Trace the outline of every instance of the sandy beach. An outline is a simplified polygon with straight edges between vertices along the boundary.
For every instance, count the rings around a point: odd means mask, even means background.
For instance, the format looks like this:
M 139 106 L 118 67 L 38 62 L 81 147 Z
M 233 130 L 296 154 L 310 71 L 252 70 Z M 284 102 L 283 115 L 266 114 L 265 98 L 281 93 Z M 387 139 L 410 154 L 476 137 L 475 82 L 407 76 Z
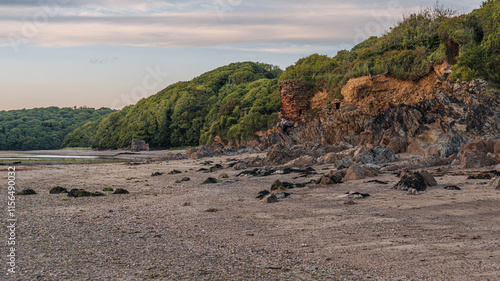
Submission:
M 500 280 L 500 191 L 486 187 L 489 180 L 467 179 L 469 175 L 489 169 L 464 170 L 440 167 L 426 169 L 437 178 L 438 185 L 412 196 L 403 191 L 391 189 L 400 179 L 393 173 L 383 173 L 377 177 L 329 185 L 309 184 L 305 187 L 286 190 L 291 195 L 271 204 L 261 202 L 256 196 L 259 191 L 269 188 L 276 179 L 293 183 L 309 182 L 310 178 L 297 178 L 297 173 L 272 175 L 266 177 L 236 176 L 240 172 L 228 167 L 208 174 L 197 170 L 208 167 L 206 161 L 225 166 L 230 158 L 244 158 L 250 155 L 239 155 L 235 157 L 224 156 L 194 160 L 180 160 L 136 165 L 125 163 L 26 165 L 16 166 L 17 192 L 31 187 L 38 195 L 16 196 L 17 238 L 16 252 L 18 271 L 11 280 Z M 49 194 L 49 189 L 59 185 L 68 189 L 81 188 L 91 192 L 100 191 L 106 187 L 127 189 L 131 194 L 113 194 L 109 192 L 100 197 L 71 198 L 64 194 Z M 333 168 L 327 165 L 316 165 L 312 179 L 317 179 Z M 346 192 L 370 193 L 368 198 L 353 199 L 345 197 Z M 218 178 L 223 172 L 229 176 L 214 184 L 201 184 L 208 177 Z M 0 166 L 1 178 L 7 179 L 7 166 Z M 445 190 L 445 185 L 458 185 L 462 190 Z M 9 250 L 4 240 L 2 246 L 2 260 Z M 7 192 L 3 189 L 1 200 L 6 203 Z M 367 182 L 374 179 L 387 183 Z M 177 169 L 180 174 L 168 174 Z M 190 181 L 179 181 L 187 177 Z M 156 172 L 164 174 L 152 176 Z

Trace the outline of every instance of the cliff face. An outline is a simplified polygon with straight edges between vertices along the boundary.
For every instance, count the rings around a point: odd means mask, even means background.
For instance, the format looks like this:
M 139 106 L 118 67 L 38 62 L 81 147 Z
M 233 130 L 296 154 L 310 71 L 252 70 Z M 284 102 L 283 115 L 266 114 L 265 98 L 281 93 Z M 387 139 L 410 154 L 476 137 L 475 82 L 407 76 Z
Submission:
M 353 145 L 362 145 L 369 147 L 383 145 L 393 148 L 396 153 L 407 152 L 416 154 L 435 155 L 446 157 L 452 154 L 456 154 L 469 138 L 483 135 L 500 136 L 500 92 L 490 89 L 487 82 L 480 79 L 469 82 L 453 83 L 446 78 L 451 69 L 444 63 L 430 69 L 427 75 L 417 81 L 404 81 L 382 75 L 371 77 L 361 77 L 349 80 L 342 90 L 345 99 L 340 102 L 340 108 L 333 106 L 326 109 L 327 98 L 324 93 L 308 94 L 305 88 L 286 80 L 281 85 L 282 107 L 282 117 L 295 123 L 283 122 L 263 138 L 263 143 L 270 144 L 278 143 L 289 146 L 311 142 L 326 144 L 332 144 L 344 141 Z M 306 112 L 312 105 L 317 109 L 323 104 L 322 111 L 312 121 L 304 122 Z
M 311 87 L 300 81 L 287 80 L 280 83 L 280 95 L 282 104 L 280 112 L 284 118 L 293 122 L 298 122 L 302 120 L 302 118 L 310 108 L 311 91 Z

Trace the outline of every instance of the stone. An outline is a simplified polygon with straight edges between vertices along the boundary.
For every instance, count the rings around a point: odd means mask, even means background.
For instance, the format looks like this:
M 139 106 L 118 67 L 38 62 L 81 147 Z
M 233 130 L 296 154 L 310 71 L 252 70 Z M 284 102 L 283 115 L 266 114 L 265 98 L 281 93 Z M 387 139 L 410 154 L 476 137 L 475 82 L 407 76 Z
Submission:
M 461 156 L 461 167 L 465 169 L 472 168 L 478 168 L 485 167 L 497 164 L 496 160 L 486 155 L 488 154 L 474 151 L 469 151 L 464 153 Z
M 351 200 L 347 200 L 349 201 L 345 201 L 343 204 L 347 206 L 355 205 L 357 203 Z
M 219 179 L 225 179 L 229 178 L 229 177 L 227 173 L 223 173 L 219 175 Z
M 395 161 L 395 153 L 392 148 L 388 148 L 384 146 L 379 146 L 373 149 L 360 148 L 356 151 L 354 157 L 354 162 L 360 164 L 371 164 L 369 163 L 377 164 L 381 164 Z
M 177 170 L 173 169 L 175 170 L 170 171 L 168 174 L 172 175 L 173 174 L 178 174 L 183 173 L 181 171 Z
M 493 179 L 489 182 L 488 186 L 497 190 L 500 190 L 500 177 L 498 177 Z
M 271 191 L 276 190 L 286 189 L 285 188 L 283 184 L 280 180 L 276 180 L 272 183 L 271 187 Z
M 342 169 L 340 170 L 335 170 L 331 171 L 327 174 L 334 182 L 335 183 L 341 183 L 343 178 L 345 177 L 347 173 L 347 169 Z
M 152 176 L 160 176 L 164 174 L 161 172 L 155 172 L 150 175 Z
M 361 166 L 356 164 L 351 166 L 347 169 L 347 171 L 344 180 L 358 180 L 363 179 L 369 177 L 374 177 L 378 175 L 378 173 L 376 169 L 367 167 L 365 166 Z
M 435 179 L 431 174 L 424 170 L 420 170 L 418 173 L 424 178 L 424 181 L 427 186 L 435 186 L 437 185 L 437 181 Z
M 449 190 L 461 190 L 461 188 L 457 186 L 453 185 L 447 185 L 449 186 L 445 186 L 444 189 Z
M 418 190 L 414 188 L 409 188 L 407 191 L 408 195 L 419 195 Z
M 87 197 L 91 196 L 91 193 L 83 189 L 71 189 L 68 194 L 69 197 Z
M 219 210 L 215 208 L 209 208 L 203 211 L 206 212 L 211 213 L 214 212 L 218 212 Z
M 103 191 L 106 192 L 113 192 L 114 191 L 113 188 L 103 188 Z
M 68 193 L 68 190 L 66 188 L 58 186 L 54 187 L 49 191 L 49 194 L 55 194 Z
M 371 195 L 367 193 L 353 192 L 351 192 L 351 191 L 339 196 L 337 196 L 342 198 L 347 197 L 345 198 L 359 199 L 366 198 L 370 196 Z
M 316 159 L 313 157 L 309 155 L 305 155 L 303 156 L 302 156 L 286 163 L 285 166 L 300 167 L 308 167 L 313 165 L 316 164 Z
M 319 184 L 326 185 L 334 184 L 335 182 L 330 178 L 332 177 L 326 176 L 322 176 L 319 181 Z
M 184 177 L 180 180 L 183 182 L 188 181 L 190 181 L 190 178 L 188 177 Z
M 217 179 L 216 179 L 212 177 L 208 177 L 202 184 L 213 184 L 218 183 Z
M 283 199 L 289 196 L 291 194 L 283 191 L 277 191 L 279 192 L 274 192 L 274 196 L 275 195 L 277 199 Z
M 19 195 L 36 195 L 37 193 L 32 189 L 26 189 L 22 190 L 22 191 L 17 194 Z
M 117 188 L 114 192 L 113 194 L 128 194 L 130 193 L 126 190 L 121 188 Z
M 392 188 L 396 189 L 408 191 L 410 189 L 414 189 L 417 191 L 425 191 L 427 187 L 428 186 L 426 181 L 422 175 L 420 173 L 416 172 L 405 172 L 407 173 L 402 173 L 400 181 Z
M 269 194 L 265 196 L 261 199 L 261 202 L 268 203 L 273 203 L 278 202 L 278 199 L 275 194 Z
M 482 137 L 478 137 L 475 139 L 470 141 L 465 145 L 463 146 L 458 155 L 461 160 L 461 168 L 479 168 L 494 165 L 499 163 L 495 158 L 495 148 L 500 142 L 500 140 L 496 140 L 489 138 Z M 487 155 L 489 153 L 494 156 L 493 158 Z
M 257 193 L 259 194 L 257 194 L 256 198 L 261 199 L 262 199 L 267 195 L 271 193 L 272 192 L 270 192 L 267 190 L 263 190 Z

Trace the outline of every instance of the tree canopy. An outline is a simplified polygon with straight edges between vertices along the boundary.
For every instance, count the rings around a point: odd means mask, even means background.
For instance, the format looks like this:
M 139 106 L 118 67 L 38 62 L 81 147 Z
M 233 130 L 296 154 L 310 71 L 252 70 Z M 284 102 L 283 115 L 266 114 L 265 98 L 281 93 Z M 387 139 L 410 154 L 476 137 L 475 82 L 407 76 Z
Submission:
M 0 111 L 0 150 L 36 150 L 57 149 L 61 148 L 64 137 L 78 127 L 88 122 L 94 121 L 114 111 L 107 108 L 94 109 L 85 107 L 75 108 L 67 108 L 49 107 L 47 108 L 41 108 L 17 110 L 5 111 Z

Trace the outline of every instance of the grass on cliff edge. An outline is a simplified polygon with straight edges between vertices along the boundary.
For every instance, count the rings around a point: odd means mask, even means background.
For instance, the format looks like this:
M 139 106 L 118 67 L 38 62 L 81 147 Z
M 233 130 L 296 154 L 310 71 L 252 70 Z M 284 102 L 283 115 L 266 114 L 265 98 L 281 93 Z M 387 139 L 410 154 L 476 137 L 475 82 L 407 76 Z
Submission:
M 456 12 L 437 4 L 432 8 L 427 8 L 415 13 L 404 16 L 403 20 L 381 37 L 371 37 L 355 46 L 350 51 L 342 50 L 333 58 L 327 56 L 315 54 L 300 60 L 294 65 L 287 68 L 278 80 L 300 80 L 310 85 L 314 85 L 316 90 L 327 90 L 332 98 L 343 98 L 340 94 L 341 87 L 351 78 L 373 74 L 384 74 L 405 80 L 416 80 L 428 73 L 433 64 L 446 61 L 453 65 L 454 72 L 452 78 L 466 80 L 482 77 L 494 82 L 500 82 L 500 0 L 490 0 L 482 3 L 481 8 L 465 15 L 455 16 Z

